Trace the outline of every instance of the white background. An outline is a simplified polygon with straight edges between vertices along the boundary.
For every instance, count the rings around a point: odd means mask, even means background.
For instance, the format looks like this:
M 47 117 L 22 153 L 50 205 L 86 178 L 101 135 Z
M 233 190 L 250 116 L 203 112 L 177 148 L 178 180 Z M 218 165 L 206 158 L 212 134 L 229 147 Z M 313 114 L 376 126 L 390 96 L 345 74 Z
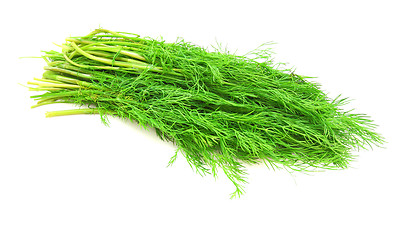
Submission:
M 403 180 L 403 82 L 404 50 L 402 1 L 264 1 L 90 1 L 8 1 L 2 4 L 1 25 L 1 111 L 0 126 L 2 143 L 0 149 L 0 240 L 23 239 L 121 239 L 404 239 Z M 87 34 L 99 26 L 117 31 L 125 31 L 153 37 L 163 36 L 169 42 L 179 37 L 204 47 L 219 41 L 241 54 L 271 40 L 277 43 L 273 48 L 275 60 L 288 63 L 298 74 L 314 76 L 330 96 L 342 94 L 355 100 L 348 106 L 371 116 L 388 142 L 384 148 L 358 152 L 358 157 L 350 169 L 310 174 L 290 174 L 285 171 L 270 171 L 264 166 L 250 167 L 246 194 L 239 199 L 229 200 L 229 194 L 235 189 L 223 175 L 216 180 L 211 177 L 202 177 L 194 173 L 181 156 L 172 167 L 165 167 L 176 148 L 170 143 L 160 141 L 153 132 L 111 117 L 110 127 L 104 126 L 97 115 L 45 118 L 44 112 L 72 106 L 46 106 L 35 109 L 29 109 L 35 103 L 28 97 L 34 93 L 19 85 L 42 75 L 44 63 L 41 59 L 18 59 L 23 56 L 40 56 L 41 50 L 58 49 L 53 43 L 63 43 L 65 37 Z

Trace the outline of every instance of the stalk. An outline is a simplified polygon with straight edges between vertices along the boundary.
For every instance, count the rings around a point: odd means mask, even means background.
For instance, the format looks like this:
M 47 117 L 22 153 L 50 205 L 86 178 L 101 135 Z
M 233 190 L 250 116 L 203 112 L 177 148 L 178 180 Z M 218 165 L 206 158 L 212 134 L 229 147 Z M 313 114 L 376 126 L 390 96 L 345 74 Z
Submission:
M 46 117 L 66 116 L 71 115 L 89 114 L 99 114 L 98 109 L 93 108 L 90 108 L 86 109 L 78 109 L 64 110 L 47 112 L 46 115 Z

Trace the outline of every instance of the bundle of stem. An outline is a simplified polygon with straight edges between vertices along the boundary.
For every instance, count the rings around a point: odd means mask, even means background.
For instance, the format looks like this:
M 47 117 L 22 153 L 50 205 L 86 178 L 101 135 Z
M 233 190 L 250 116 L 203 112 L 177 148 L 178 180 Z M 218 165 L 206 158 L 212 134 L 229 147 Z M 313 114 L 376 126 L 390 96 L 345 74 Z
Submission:
M 216 175 L 221 168 L 237 189 L 231 196 L 241 195 L 246 181 L 245 165 L 263 163 L 273 167 L 283 166 L 296 171 L 315 169 L 333 169 L 346 168 L 353 158 L 352 151 L 358 149 L 381 144 L 384 139 L 375 131 L 375 124 L 365 115 L 345 111 L 341 108 L 349 99 L 343 98 L 329 99 L 316 83 L 308 81 L 308 77 L 299 76 L 289 70 L 279 70 L 271 60 L 270 49 L 262 49 L 250 52 L 248 56 L 239 56 L 220 50 L 211 52 L 201 47 L 180 40 L 174 43 L 148 38 L 143 38 L 139 35 L 98 29 L 86 36 L 66 38 L 66 43 L 61 46 L 61 52 L 47 51 L 43 57 L 47 64 L 43 77 L 28 84 L 35 85 L 31 90 L 47 92 L 32 97 L 38 102 L 33 107 L 57 103 L 70 103 L 88 107 L 71 110 L 48 112 L 47 117 L 75 114 L 99 114 L 106 124 L 108 114 L 134 121 L 145 127 L 153 127 L 161 139 L 174 142 L 190 164 L 199 173 Z M 177 152 L 169 163 L 170 165 L 176 160 Z

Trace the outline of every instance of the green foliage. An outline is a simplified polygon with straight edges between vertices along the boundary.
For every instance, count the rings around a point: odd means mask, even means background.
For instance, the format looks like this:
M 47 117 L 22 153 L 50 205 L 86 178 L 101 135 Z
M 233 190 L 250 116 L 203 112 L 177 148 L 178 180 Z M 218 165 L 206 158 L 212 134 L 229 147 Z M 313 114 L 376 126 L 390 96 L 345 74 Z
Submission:
M 43 57 L 47 63 L 43 77 L 32 84 L 37 86 L 30 89 L 47 92 L 32 97 L 38 101 L 37 106 L 62 102 L 88 106 L 84 109 L 50 112 L 46 116 L 53 116 L 88 113 L 98 113 L 106 124 L 108 114 L 131 120 L 145 127 L 153 127 L 161 139 L 174 142 L 190 164 L 199 173 L 216 175 L 221 168 L 237 189 L 231 196 L 240 196 L 247 181 L 245 165 L 263 163 L 273 167 L 283 166 L 299 172 L 314 169 L 333 169 L 346 168 L 353 156 L 351 151 L 383 143 L 382 137 L 374 131 L 375 126 L 366 115 L 354 113 L 341 109 L 348 99 L 330 99 L 320 90 L 319 85 L 288 70 L 279 70 L 271 60 L 270 49 L 264 47 L 251 52 L 245 56 L 238 56 L 221 50 L 211 51 L 184 41 L 169 43 L 132 34 L 97 29 L 85 37 L 67 38 L 61 52 L 47 51 Z M 169 163 L 170 165 L 176 160 L 177 152 Z

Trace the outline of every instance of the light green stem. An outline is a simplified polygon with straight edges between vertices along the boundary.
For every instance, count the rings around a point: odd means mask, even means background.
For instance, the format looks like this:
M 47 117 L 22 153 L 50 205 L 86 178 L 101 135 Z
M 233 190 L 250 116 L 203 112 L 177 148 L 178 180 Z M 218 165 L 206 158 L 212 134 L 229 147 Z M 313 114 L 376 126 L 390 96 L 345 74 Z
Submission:
M 88 114 L 97 114 L 99 113 L 98 109 L 94 108 L 86 108 L 84 109 L 78 109 L 64 110 L 47 112 L 46 114 L 46 118 L 47 117 L 64 116 L 69 115 Z

